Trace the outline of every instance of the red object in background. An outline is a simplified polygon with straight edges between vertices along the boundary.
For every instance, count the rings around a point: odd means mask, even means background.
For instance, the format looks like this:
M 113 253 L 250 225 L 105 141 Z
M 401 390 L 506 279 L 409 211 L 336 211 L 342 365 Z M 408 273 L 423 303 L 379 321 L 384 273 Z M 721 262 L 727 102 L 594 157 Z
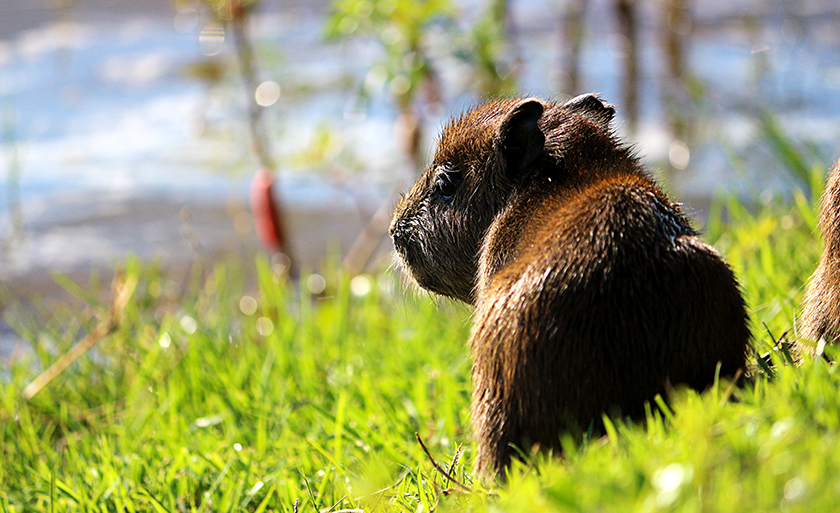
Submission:
M 285 237 L 281 222 L 280 209 L 274 195 L 273 187 L 275 180 L 273 174 L 266 168 L 262 168 L 255 175 L 251 184 L 251 206 L 258 238 L 265 250 L 272 253 L 284 251 L 285 247 Z

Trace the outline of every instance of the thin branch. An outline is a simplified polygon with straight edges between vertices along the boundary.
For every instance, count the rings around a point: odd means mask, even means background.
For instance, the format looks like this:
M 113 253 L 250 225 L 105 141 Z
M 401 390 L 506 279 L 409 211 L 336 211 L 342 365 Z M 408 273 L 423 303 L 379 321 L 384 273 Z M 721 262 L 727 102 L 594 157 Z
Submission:
M 257 72 L 253 47 L 248 33 L 249 7 L 243 5 L 239 2 L 233 2 L 231 25 L 234 37 L 234 44 L 246 95 L 249 114 L 248 119 L 253 148 L 261 166 L 271 170 L 275 169 L 262 116 L 263 111 L 256 101 L 255 94 L 258 84 Z
M 415 437 L 432 464 L 436 470 L 464 491 L 471 492 L 471 489 L 466 486 L 441 467 L 434 459 L 422 440 L 418 433 L 415 433 Z
M 90 350 L 101 340 L 115 331 L 118 327 L 124 310 L 137 285 L 137 277 L 133 275 L 123 280 L 115 277 L 113 285 L 114 299 L 108 317 L 97 326 L 95 330 L 72 347 L 68 352 L 63 355 L 24 389 L 22 396 L 24 400 L 29 401 L 80 357 Z

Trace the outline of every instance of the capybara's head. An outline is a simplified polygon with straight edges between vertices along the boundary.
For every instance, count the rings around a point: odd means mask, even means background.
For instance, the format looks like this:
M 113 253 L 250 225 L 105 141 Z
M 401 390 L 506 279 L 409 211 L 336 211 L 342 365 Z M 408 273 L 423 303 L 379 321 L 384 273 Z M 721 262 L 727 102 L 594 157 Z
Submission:
M 562 174 L 563 153 L 585 143 L 589 134 L 608 134 L 614 108 L 593 95 L 582 95 L 559 106 L 533 98 L 496 101 L 467 112 L 451 121 L 442 132 L 433 161 L 408 193 L 403 195 L 396 208 L 390 228 L 390 233 L 404 269 L 424 289 L 469 303 L 473 303 L 479 252 L 486 231 L 495 218 L 507 205 L 512 194 L 538 182 L 542 173 Z

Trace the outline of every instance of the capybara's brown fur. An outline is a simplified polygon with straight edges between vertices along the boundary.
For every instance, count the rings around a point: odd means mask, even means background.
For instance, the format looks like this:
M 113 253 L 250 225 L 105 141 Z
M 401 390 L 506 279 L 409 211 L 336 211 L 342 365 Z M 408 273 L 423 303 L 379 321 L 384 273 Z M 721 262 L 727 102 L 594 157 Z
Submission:
M 627 146 L 617 141 L 609 126 L 615 109 L 592 94 L 560 104 L 533 99 L 499 100 L 463 114 L 444 128 L 433 162 L 397 206 L 390 232 L 405 269 L 421 287 L 475 305 L 476 313 L 470 343 L 474 358 L 472 416 L 478 447 L 477 466 L 483 474 L 503 473 L 518 450 L 528 454 L 534 446 L 559 452 L 561 435 L 602 429 L 602 414 L 643 418 L 646 403 L 678 383 L 701 390 L 714 382 L 718 364 L 721 376 L 731 376 L 744 366 L 750 335 L 744 301 L 734 275 L 715 250 L 701 241 L 678 205 L 669 201 Z
M 815 341 L 833 342 L 840 341 L 840 162 L 838 162 L 830 174 L 821 202 L 820 226 L 824 239 L 824 248 L 817 268 L 806 291 L 800 325 L 800 335 Z

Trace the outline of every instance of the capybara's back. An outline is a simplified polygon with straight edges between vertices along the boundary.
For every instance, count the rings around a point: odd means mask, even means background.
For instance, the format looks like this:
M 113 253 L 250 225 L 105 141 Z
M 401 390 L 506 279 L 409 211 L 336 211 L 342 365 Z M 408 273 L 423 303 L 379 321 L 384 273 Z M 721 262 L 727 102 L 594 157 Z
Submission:
M 535 444 L 544 449 L 559 449 L 561 434 L 601 428 L 603 414 L 642 417 L 646 402 L 678 383 L 701 390 L 714 382 L 719 363 L 721 376 L 732 376 L 744 365 L 750 336 L 745 305 L 734 275 L 714 249 L 700 241 L 686 218 L 650 178 L 630 149 L 616 140 L 609 126 L 615 110 L 593 95 L 583 95 L 560 105 L 534 99 L 500 100 L 465 113 L 445 128 L 432 164 L 397 207 L 391 227 L 394 244 L 406 270 L 423 288 L 476 305 L 476 316 L 470 342 L 474 357 L 473 423 L 479 445 L 478 464 L 483 473 L 503 472 L 518 449 L 527 454 Z

